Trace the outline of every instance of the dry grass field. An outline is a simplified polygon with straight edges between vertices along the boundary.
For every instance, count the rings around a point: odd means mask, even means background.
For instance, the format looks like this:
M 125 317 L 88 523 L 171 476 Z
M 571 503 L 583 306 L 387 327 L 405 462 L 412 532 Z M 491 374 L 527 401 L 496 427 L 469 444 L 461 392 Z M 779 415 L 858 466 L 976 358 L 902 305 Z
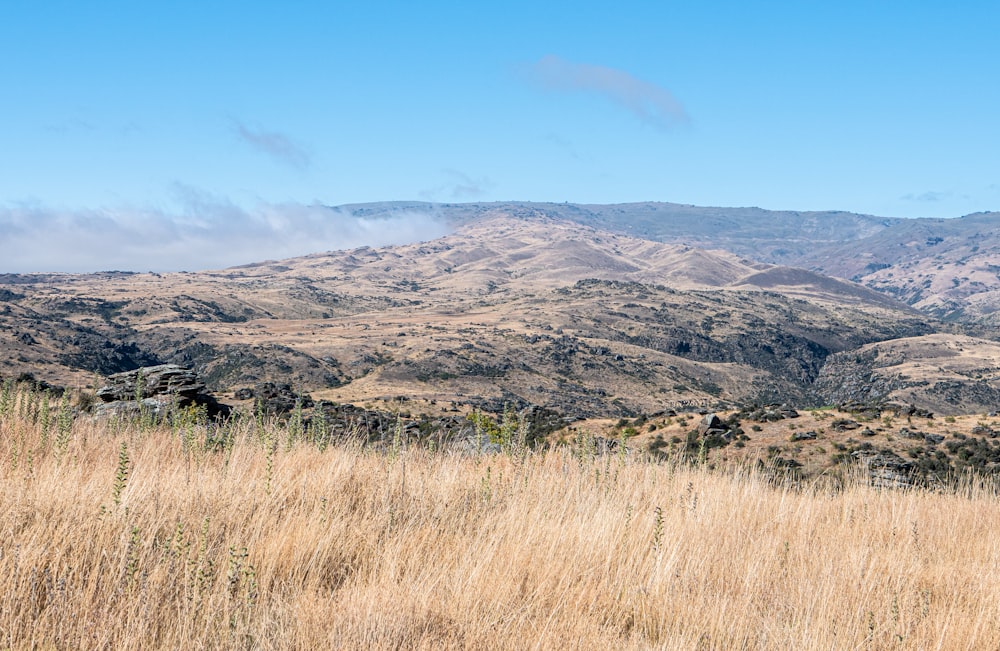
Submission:
M 383 450 L 320 440 L 289 427 L 245 418 L 224 427 L 206 426 L 193 417 L 162 425 L 69 420 L 67 407 L 23 391 L 0 398 L 0 647 L 16 649 L 385 648 L 550 649 L 1000 649 L 1000 501 L 994 488 L 975 480 L 950 491 L 876 490 L 859 481 L 834 489 L 825 484 L 781 485 L 747 468 L 708 468 L 645 459 L 638 453 L 600 456 L 569 448 L 462 457 L 390 441 Z

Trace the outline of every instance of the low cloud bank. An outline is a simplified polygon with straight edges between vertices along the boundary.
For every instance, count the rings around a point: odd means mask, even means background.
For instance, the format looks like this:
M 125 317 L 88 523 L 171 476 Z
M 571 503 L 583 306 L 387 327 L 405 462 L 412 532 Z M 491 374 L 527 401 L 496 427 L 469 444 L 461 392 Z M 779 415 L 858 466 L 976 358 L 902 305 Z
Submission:
M 279 259 L 323 251 L 424 241 L 445 235 L 450 231 L 443 221 L 428 213 L 398 213 L 382 218 L 361 217 L 322 205 L 264 204 L 248 209 L 188 188 L 178 211 L 142 209 L 59 210 L 36 205 L 0 206 L 0 273 L 49 272 L 90 272 L 106 270 L 167 271 L 215 269 L 272 259 Z

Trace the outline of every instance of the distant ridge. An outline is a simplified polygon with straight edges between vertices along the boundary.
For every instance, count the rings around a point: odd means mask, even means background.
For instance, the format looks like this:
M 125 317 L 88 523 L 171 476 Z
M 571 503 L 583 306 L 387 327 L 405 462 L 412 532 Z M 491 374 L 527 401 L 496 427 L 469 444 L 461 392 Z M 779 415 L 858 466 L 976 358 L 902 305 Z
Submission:
M 721 249 L 751 261 L 802 268 L 830 276 L 856 281 L 934 316 L 987 328 L 1000 326 L 1000 212 L 981 212 L 951 219 L 882 217 L 839 211 L 775 211 L 752 207 L 706 207 L 658 202 L 599 205 L 589 204 L 514 202 L 468 203 L 385 202 L 339 206 L 332 209 L 375 218 L 406 212 L 431 213 L 458 226 L 501 215 L 520 220 L 563 220 L 618 234 L 712 250 Z

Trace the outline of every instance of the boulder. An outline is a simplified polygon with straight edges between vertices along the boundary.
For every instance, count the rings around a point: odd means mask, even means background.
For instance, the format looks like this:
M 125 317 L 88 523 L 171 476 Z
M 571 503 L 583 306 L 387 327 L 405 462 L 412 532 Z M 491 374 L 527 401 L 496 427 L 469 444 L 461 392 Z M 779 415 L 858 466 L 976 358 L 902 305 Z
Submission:
M 858 429 L 862 427 L 860 423 L 852 419 L 840 418 L 841 419 L 836 419 L 831 422 L 831 428 L 836 431 L 841 432 Z
M 992 438 L 998 438 L 998 432 L 990 427 L 982 424 L 978 424 L 971 429 L 971 434 L 975 436 L 980 436 Z
M 701 436 L 706 436 L 710 434 L 723 434 L 727 432 L 728 428 L 718 416 L 714 413 L 705 415 L 699 423 L 697 427 L 698 434 Z
M 852 453 L 853 457 L 859 461 L 867 473 L 870 485 L 883 488 L 904 488 L 913 485 L 913 464 L 906 461 L 894 453 L 884 451 L 876 453 L 868 450 L 859 450 Z
M 796 432 L 791 436 L 790 440 L 793 442 L 808 440 L 815 440 L 817 437 L 817 433 L 814 431 L 805 431 L 801 432 Z
M 892 403 L 886 405 L 886 408 L 891 410 L 899 417 L 916 417 L 928 419 L 933 419 L 933 412 L 923 408 L 919 408 L 912 404 L 904 405 Z
M 777 410 L 783 418 L 788 419 L 794 419 L 799 417 L 800 415 L 796 410 L 786 405 L 781 405 Z
M 491 442 L 487 436 L 469 436 L 456 440 L 450 444 L 450 450 L 463 455 L 492 455 L 501 453 L 502 448 L 499 444 Z

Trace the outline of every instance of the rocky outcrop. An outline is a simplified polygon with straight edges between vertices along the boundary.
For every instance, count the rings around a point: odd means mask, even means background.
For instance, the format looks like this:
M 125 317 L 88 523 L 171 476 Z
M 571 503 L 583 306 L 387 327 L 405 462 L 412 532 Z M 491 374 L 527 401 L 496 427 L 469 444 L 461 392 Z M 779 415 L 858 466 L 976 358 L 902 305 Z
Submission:
M 43 392 L 47 392 L 53 396 L 62 396 L 66 389 L 62 386 L 50 384 L 48 381 L 37 379 L 33 373 L 29 372 L 23 372 L 15 377 L 5 378 L 0 374 L 0 384 L 9 381 L 18 384 L 30 386 L 34 391 Z
M 320 401 L 304 417 L 303 426 L 307 431 L 321 432 L 331 440 L 355 439 L 367 444 L 390 444 L 397 442 L 423 441 L 438 448 L 467 453 L 492 453 L 500 451 L 500 446 L 468 418 L 460 415 L 429 416 L 422 414 L 415 417 L 405 412 L 394 412 L 366 409 L 350 404 Z M 530 446 L 537 446 L 552 432 L 568 425 L 569 419 L 551 409 L 536 405 L 530 405 L 517 413 L 518 422 L 525 426 L 525 442 Z
M 699 451 L 704 448 L 724 447 L 733 441 L 744 437 L 744 433 L 740 425 L 737 415 L 733 415 L 724 420 L 714 413 L 704 415 L 694 431 L 688 435 L 687 452 Z
M 310 395 L 295 391 L 290 384 L 286 383 L 263 382 L 256 385 L 249 396 L 246 391 L 240 390 L 240 395 L 255 398 L 254 407 L 255 411 L 269 415 L 280 415 L 289 413 L 295 409 L 297 405 L 303 409 L 311 408 L 314 402 Z
M 817 394 L 817 404 L 857 404 L 870 405 L 884 402 L 892 392 L 907 387 L 908 383 L 904 378 L 891 374 L 879 373 L 878 351 L 872 349 L 865 351 L 853 351 L 837 353 L 828 357 L 813 385 L 813 391 Z
M 199 381 L 194 371 L 177 365 L 166 364 L 139 368 L 135 370 L 118 373 L 108 377 L 108 383 L 97 391 L 97 397 L 105 402 L 121 401 L 176 395 L 184 399 L 191 400 L 205 389 L 205 385 Z
M 860 462 L 868 478 L 870 485 L 882 488 L 905 488 L 913 485 L 914 477 L 914 465 L 891 452 L 885 451 L 875 453 L 867 450 L 859 450 L 852 453 L 852 456 Z
M 527 442 L 532 445 L 546 437 L 550 434 L 568 425 L 574 419 L 565 417 L 553 409 L 537 405 L 530 405 L 520 411 L 518 415 L 520 422 L 525 424 L 527 428 Z
M 884 408 L 899 417 L 915 417 L 929 419 L 933 419 L 934 415 L 932 411 L 917 407 L 911 404 L 905 405 L 891 403 L 887 403 Z
M 706 414 L 697 427 L 697 431 L 700 436 L 707 436 L 713 434 L 721 435 L 726 433 L 728 429 L 720 418 L 715 414 Z
M 838 405 L 838 409 L 843 412 L 846 412 L 866 420 L 873 420 L 881 417 L 884 405 L 880 403 L 868 403 L 856 401 L 848 401 Z
M 740 415 L 743 419 L 759 422 L 776 422 L 785 419 L 793 419 L 799 417 L 799 413 L 794 409 L 787 405 L 769 404 L 771 405 L 756 406 L 748 407 L 741 411 Z
M 859 429 L 863 426 L 860 423 L 852 419 L 843 418 L 833 419 L 830 425 L 831 429 L 837 432 L 844 432 Z
M 107 384 L 96 391 L 97 398 L 101 401 L 92 409 L 97 416 L 118 416 L 137 415 L 144 411 L 160 416 L 175 408 L 181 408 L 193 405 L 203 405 L 207 408 L 209 415 L 215 417 L 229 414 L 229 407 L 218 402 L 207 390 L 194 371 L 177 365 L 166 364 L 146 367 L 114 374 L 107 378 Z

